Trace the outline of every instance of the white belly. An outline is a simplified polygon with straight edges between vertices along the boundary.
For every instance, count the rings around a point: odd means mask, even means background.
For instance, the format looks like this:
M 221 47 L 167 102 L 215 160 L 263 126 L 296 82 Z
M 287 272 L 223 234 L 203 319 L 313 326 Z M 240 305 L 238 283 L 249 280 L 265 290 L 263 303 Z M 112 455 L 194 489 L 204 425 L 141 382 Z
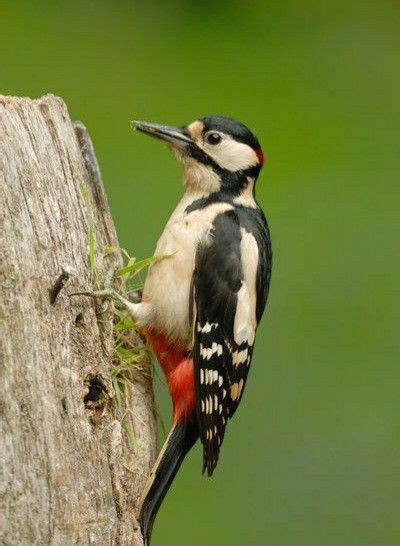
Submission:
M 172 254 L 172 256 L 150 266 L 144 288 L 143 298 L 147 301 L 152 303 L 154 311 L 154 325 L 156 329 L 165 333 L 170 340 L 190 349 L 192 342 L 192 328 L 189 322 L 189 306 L 190 290 L 197 245 L 201 238 L 207 237 L 211 225 L 216 215 L 233 207 L 226 203 L 218 203 L 196 211 L 186 214 L 185 209 L 194 199 L 193 195 L 185 195 L 172 215 L 157 243 L 155 255 L 166 254 Z

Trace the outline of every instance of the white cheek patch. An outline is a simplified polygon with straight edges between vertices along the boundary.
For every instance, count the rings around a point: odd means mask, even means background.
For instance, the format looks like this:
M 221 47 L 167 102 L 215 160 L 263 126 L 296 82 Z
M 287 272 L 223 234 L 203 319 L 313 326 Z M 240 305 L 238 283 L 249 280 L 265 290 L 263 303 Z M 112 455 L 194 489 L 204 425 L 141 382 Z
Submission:
M 213 146 L 209 144 L 204 144 L 203 148 L 208 155 L 222 168 L 232 171 L 244 170 L 258 164 L 258 158 L 254 150 L 248 145 L 226 137 L 224 137 L 220 144 Z

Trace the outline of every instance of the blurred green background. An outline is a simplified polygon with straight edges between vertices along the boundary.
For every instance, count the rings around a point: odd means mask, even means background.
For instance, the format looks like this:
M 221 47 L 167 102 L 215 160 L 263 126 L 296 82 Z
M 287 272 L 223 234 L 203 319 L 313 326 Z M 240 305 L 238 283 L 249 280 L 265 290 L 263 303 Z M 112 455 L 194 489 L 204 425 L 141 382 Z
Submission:
M 84 121 L 94 141 L 122 246 L 141 258 L 151 254 L 162 227 L 181 194 L 180 170 L 171 154 L 159 143 L 130 131 L 129 121 L 134 118 L 181 125 L 209 112 L 229 115 L 244 121 L 259 135 L 267 162 L 258 184 L 258 199 L 267 214 L 273 238 L 274 266 L 268 311 L 260 328 L 254 361 L 243 403 L 228 430 L 218 469 L 211 481 L 201 476 L 201 453 L 198 446 L 190 455 L 157 517 L 154 543 L 265 544 L 394 544 L 400 543 L 399 334 L 399 187 L 400 3 L 395 1 L 332 1 L 216 2 L 58 1 L 4 1 L 0 5 L 0 93 L 37 96 L 50 91 L 64 97 L 73 118 Z M 169 405 L 160 372 L 155 385 L 168 423 Z

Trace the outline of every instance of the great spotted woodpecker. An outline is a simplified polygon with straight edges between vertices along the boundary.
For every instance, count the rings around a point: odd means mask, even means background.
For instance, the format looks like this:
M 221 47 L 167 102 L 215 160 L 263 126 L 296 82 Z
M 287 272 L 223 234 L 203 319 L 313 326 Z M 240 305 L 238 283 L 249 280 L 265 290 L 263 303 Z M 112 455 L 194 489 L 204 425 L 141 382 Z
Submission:
M 173 425 L 151 473 L 143 497 L 140 518 L 145 544 L 149 543 L 155 515 L 185 456 L 199 437 L 203 445 L 203 469 L 211 476 L 216 466 L 227 423 L 236 410 L 242 397 L 252 356 L 256 330 L 264 310 L 268 293 L 271 271 L 271 244 L 267 222 L 255 198 L 255 184 L 263 163 L 263 155 L 258 139 L 245 125 L 226 117 L 209 115 L 180 128 L 138 121 L 133 122 L 135 129 L 168 143 L 183 166 L 184 195 L 169 220 L 157 244 L 155 255 L 170 254 L 170 258 L 152 264 L 149 269 L 140 303 L 124 302 L 153 349 L 165 374 L 173 404 Z

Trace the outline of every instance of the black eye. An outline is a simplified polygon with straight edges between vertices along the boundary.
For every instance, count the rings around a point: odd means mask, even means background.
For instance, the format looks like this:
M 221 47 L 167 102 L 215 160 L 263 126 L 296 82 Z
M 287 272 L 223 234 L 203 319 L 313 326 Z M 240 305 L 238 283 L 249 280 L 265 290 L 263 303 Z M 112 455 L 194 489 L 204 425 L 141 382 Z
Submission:
M 213 132 L 206 134 L 206 139 L 208 143 L 214 145 L 218 144 L 221 140 L 222 138 L 220 134 Z

